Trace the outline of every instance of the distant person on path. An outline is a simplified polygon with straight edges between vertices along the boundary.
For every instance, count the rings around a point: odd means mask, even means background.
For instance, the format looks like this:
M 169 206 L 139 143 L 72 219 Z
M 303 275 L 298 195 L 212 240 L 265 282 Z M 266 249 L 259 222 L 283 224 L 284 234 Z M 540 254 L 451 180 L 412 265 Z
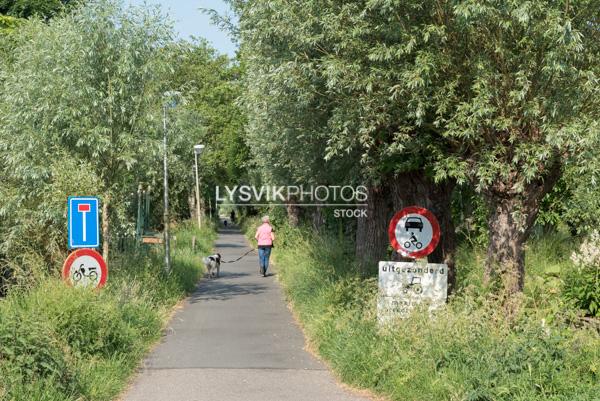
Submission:
M 269 222 L 269 216 L 265 216 L 261 219 L 263 224 L 259 226 L 256 232 L 255 238 L 258 243 L 258 250 L 260 273 L 265 277 L 267 276 L 267 272 L 271 250 L 273 246 L 273 242 L 275 238 L 272 227 Z

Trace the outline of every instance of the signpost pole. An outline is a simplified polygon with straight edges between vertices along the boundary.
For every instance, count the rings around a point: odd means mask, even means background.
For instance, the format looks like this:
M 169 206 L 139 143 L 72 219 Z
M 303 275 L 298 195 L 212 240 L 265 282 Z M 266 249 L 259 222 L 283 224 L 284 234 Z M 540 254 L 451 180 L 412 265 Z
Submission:
M 198 226 L 200 229 L 202 225 L 201 218 L 200 200 L 199 189 L 199 184 L 198 163 L 198 152 L 194 151 L 195 161 L 195 167 L 196 189 L 196 206 L 197 218 Z
M 164 177 L 163 183 L 164 185 L 164 211 L 163 215 L 164 233 L 165 264 L 165 270 L 169 273 L 171 269 L 170 250 L 169 223 L 169 211 L 168 188 L 168 170 L 167 153 L 168 155 L 167 146 L 167 104 L 165 103 L 163 107 L 163 135 L 164 155 L 163 159 Z
M 137 194 L 137 209 L 136 232 L 136 240 L 138 243 L 141 239 L 142 231 L 142 197 L 144 194 L 142 187 L 142 184 L 139 184 Z
M 195 158 L 195 166 L 196 188 L 196 206 L 197 212 L 198 226 L 200 229 L 202 225 L 202 221 L 201 217 L 202 213 L 200 199 L 199 185 L 198 162 L 198 157 L 202 152 L 206 145 L 201 144 L 197 144 L 193 147 Z
M 143 223 L 142 234 L 148 230 L 150 223 L 150 206 L 151 186 L 148 186 L 147 189 L 145 197 L 145 210 L 144 214 Z

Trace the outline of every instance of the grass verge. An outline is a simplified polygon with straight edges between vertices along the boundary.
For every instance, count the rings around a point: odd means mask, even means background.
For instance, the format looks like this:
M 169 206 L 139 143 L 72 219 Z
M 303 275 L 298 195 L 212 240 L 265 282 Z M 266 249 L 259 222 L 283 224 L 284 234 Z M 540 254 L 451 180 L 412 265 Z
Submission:
M 0 401 L 111 400 L 121 392 L 143 356 L 159 338 L 172 308 L 181 298 L 194 289 L 203 271 L 200 256 L 209 253 L 216 236 L 212 226 L 199 230 L 190 224 L 182 224 L 174 231 L 177 238 L 172 257 L 172 273 L 164 273 L 161 248 L 136 248 L 118 255 L 110 261 L 108 284 L 100 291 L 70 288 L 54 277 L 26 292 L 14 292 L 0 302 Z M 198 239 L 196 253 L 191 248 L 191 238 L 195 235 Z
M 460 400 L 469 401 L 549 401 L 591 401 L 600 399 L 600 336 L 593 328 L 577 326 L 571 316 L 576 313 L 560 296 L 561 270 L 569 270 L 568 251 L 562 252 L 558 244 L 569 245 L 564 239 L 549 237 L 537 239 L 529 245 L 527 286 L 520 314 L 508 322 L 504 317 L 501 308 L 480 286 L 482 250 L 461 247 L 457 262 L 459 270 L 459 290 L 444 310 L 433 319 L 418 310 L 409 318 L 385 329 L 379 328 L 376 322 L 377 278 L 362 279 L 356 272 L 352 249 L 336 239 L 297 229 L 283 227 L 278 229 L 274 257 L 278 267 L 278 276 L 314 348 L 330 365 L 343 381 L 355 386 L 370 389 L 393 400 L 414 401 Z

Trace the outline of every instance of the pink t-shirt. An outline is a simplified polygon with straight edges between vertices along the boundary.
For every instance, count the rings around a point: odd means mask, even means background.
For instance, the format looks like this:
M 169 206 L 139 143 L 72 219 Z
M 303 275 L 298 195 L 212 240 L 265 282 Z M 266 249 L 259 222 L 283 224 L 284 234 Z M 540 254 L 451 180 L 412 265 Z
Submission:
M 256 238 L 258 242 L 258 246 L 270 246 L 273 244 L 272 231 L 273 231 L 271 226 L 267 223 L 263 223 L 262 225 L 258 227 L 255 237 Z

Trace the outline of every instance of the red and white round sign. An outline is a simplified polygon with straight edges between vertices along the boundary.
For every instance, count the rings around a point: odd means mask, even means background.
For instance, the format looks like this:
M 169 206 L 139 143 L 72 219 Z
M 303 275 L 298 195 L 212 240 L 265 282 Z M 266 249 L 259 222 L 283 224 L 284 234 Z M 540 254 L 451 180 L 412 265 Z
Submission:
M 106 263 L 99 253 L 92 249 L 83 248 L 75 251 L 70 254 L 63 265 L 62 276 L 65 281 L 71 285 L 77 287 L 86 287 L 101 288 L 106 282 L 108 275 L 108 271 Z
M 437 220 L 431 212 L 424 208 L 416 206 L 411 206 L 403 209 L 395 214 L 390 223 L 388 230 L 390 241 L 392 246 L 405 257 L 416 258 L 423 257 L 432 253 L 439 242 L 440 236 L 440 228 Z

